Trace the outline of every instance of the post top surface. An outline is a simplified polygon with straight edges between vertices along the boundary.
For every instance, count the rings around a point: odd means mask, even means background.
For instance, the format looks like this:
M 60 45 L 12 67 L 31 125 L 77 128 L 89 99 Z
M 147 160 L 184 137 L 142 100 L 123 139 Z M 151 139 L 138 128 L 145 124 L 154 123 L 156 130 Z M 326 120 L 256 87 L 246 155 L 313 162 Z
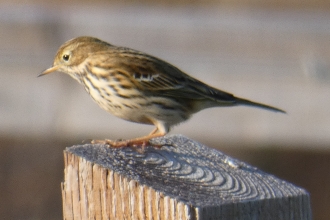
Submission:
M 163 145 L 160 149 L 150 146 L 145 147 L 143 152 L 137 148 L 132 147 L 120 148 L 111 148 L 104 145 L 95 145 L 89 144 L 72 146 L 65 150 L 105 168 L 111 169 L 129 179 L 133 179 L 140 183 L 148 186 L 170 197 L 175 198 L 180 201 L 201 207 L 210 206 L 217 206 L 221 204 L 232 203 L 233 201 L 244 202 L 266 199 L 273 199 L 281 197 L 287 197 L 309 195 L 306 191 L 287 182 L 265 173 L 254 167 L 225 155 L 219 151 L 207 147 L 199 143 L 181 135 L 171 135 L 160 138 L 152 139 L 152 143 Z

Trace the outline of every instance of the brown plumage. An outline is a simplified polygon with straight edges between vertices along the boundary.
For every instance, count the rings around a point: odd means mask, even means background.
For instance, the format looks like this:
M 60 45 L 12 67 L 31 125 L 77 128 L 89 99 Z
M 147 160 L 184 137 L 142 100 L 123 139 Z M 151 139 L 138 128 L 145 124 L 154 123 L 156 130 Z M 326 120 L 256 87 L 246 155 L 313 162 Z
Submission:
M 162 60 L 139 51 L 123 47 L 119 47 L 112 45 L 93 37 L 78 37 L 63 44 L 59 49 L 55 57 L 54 62 L 52 67 L 44 71 L 40 76 L 56 71 L 62 72 L 68 74 L 79 82 L 97 103 L 102 108 L 120 118 L 138 123 L 151 124 L 157 126 L 150 134 L 144 137 L 123 141 L 113 141 L 109 140 L 99 141 L 97 140 L 93 143 L 106 143 L 116 147 L 132 145 L 144 144 L 154 137 L 162 136 L 169 132 L 170 128 L 175 125 L 188 119 L 192 114 L 209 107 L 215 107 L 245 105 L 262 108 L 278 112 L 285 112 L 282 110 L 274 107 L 240 98 L 228 93 L 209 86 L 202 82 L 189 76 L 174 66 Z

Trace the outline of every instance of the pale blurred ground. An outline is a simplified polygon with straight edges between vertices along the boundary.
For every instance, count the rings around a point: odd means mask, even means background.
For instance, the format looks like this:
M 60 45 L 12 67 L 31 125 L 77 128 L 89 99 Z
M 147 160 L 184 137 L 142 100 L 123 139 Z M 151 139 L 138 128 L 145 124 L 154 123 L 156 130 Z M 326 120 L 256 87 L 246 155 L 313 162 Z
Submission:
M 312 194 L 312 201 L 323 202 L 313 208 L 315 219 L 323 219 L 330 214 L 324 205 L 330 203 L 330 175 L 329 166 L 330 134 L 330 15 L 329 1 L 308 1 L 301 5 L 294 1 L 270 1 L 266 5 L 251 0 L 249 4 L 239 1 L 219 3 L 212 1 L 205 3 L 184 1 L 149 5 L 146 0 L 143 4 L 118 4 L 99 1 L 95 3 L 72 3 L 14 2 L 0 1 L 0 173 L 0 184 L 2 196 L 0 194 L 0 214 L 12 219 L 61 219 L 60 184 L 62 176 L 62 150 L 67 146 L 81 143 L 83 139 L 100 138 L 129 138 L 147 134 L 153 127 L 123 121 L 101 110 L 78 83 L 64 74 L 57 73 L 37 79 L 40 72 L 50 66 L 57 49 L 63 43 L 71 38 L 83 35 L 94 36 L 117 45 L 126 46 L 146 52 L 166 60 L 193 76 L 211 85 L 239 96 L 285 109 L 289 114 L 278 114 L 258 109 L 244 107 L 208 109 L 194 115 L 191 120 L 173 129 L 172 133 L 180 133 L 214 148 L 219 148 L 281 176 L 283 169 L 293 170 L 290 174 L 283 174 L 283 177 L 312 191 L 316 181 L 320 198 Z M 44 182 L 43 188 L 47 196 L 30 196 L 41 188 L 33 182 Z M 316 173 L 321 174 L 308 182 L 304 178 L 294 176 L 298 171 L 308 179 Z M 19 175 L 26 175 L 27 184 L 19 185 Z M 310 160 L 313 166 L 301 167 L 296 171 L 294 166 L 301 165 Z M 300 158 L 293 152 L 304 152 Z M 267 158 L 260 153 L 267 151 Z M 252 158 L 254 154 L 261 158 Z

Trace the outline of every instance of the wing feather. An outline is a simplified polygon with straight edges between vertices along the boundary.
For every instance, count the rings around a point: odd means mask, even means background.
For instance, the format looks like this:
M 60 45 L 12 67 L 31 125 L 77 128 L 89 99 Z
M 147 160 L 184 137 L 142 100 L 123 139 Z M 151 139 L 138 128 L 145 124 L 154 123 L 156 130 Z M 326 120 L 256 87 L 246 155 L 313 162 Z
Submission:
M 109 54 L 107 54 L 107 60 L 101 63 L 107 64 L 111 63 L 112 68 L 120 68 L 121 72 L 126 73 L 132 82 L 144 92 L 162 96 L 168 96 L 180 98 L 195 99 L 209 99 L 220 102 L 224 102 L 229 104 L 235 102 L 235 97 L 231 94 L 209 86 L 202 82 L 189 76 L 176 67 L 160 59 L 132 49 L 127 48 L 115 47 L 113 51 Z

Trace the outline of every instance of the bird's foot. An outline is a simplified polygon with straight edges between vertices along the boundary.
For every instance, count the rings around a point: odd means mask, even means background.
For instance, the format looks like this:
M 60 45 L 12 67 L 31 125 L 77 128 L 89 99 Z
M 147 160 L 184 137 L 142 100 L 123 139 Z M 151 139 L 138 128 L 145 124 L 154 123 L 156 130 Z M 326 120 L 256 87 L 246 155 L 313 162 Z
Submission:
M 106 139 L 104 140 L 92 140 L 91 143 L 94 144 L 101 144 L 108 145 L 110 147 L 116 148 L 127 147 L 131 147 L 129 146 L 136 147 L 140 146 L 144 147 L 150 142 L 148 141 L 140 141 L 136 142 L 131 140 L 121 140 L 123 139 L 113 141 L 113 140 Z
M 146 146 L 150 145 L 149 139 L 145 139 L 141 140 L 139 139 L 121 140 L 123 139 L 113 141 L 113 140 L 106 139 L 104 140 L 93 140 L 92 139 L 91 144 L 102 144 L 107 145 L 110 147 L 116 148 L 127 147 L 141 147 L 143 150 Z M 151 146 L 158 148 L 161 148 L 162 146 L 163 145 L 158 145 L 152 144 Z
M 129 142 L 127 140 L 123 140 L 121 139 L 113 141 L 114 140 L 107 139 L 103 139 L 105 140 L 92 140 L 91 143 L 94 144 L 99 144 L 108 145 L 108 146 L 116 148 L 125 147 L 129 146 Z
M 133 139 L 125 140 L 120 139 L 115 141 L 107 139 L 103 140 L 92 140 L 91 143 L 94 144 L 102 144 L 109 145 L 109 147 L 117 148 L 126 147 L 130 147 L 128 146 L 135 147 L 140 147 L 143 149 L 148 145 L 150 145 L 157 148 L 161 148 L 162 146 L 163 145 L 152 144 L 151 145 L 149 141 L 153 138 L 157 137 L 161 137 L 165 135 L 165 133 L 156 132 L 159 130 L 157 128 L 153 130 L 149 135 Z

